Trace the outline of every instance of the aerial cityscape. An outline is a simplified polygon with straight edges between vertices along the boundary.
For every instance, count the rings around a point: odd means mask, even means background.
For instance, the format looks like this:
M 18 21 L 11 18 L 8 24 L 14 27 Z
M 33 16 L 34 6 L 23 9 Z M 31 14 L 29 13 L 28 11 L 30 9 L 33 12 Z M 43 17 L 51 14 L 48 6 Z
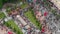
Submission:
M 60 34 L 60 0 L 0 0 L 0 34 Z

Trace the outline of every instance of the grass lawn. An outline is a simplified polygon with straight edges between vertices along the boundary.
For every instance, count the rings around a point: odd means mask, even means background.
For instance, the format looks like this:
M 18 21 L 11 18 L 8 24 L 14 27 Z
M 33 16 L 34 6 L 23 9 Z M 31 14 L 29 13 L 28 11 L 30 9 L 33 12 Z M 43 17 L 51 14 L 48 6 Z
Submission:
M 2 12 L 0 12 L 0 19 L 6 17 L 4 13 Z
M 4 23 L 7 27 L 11 28 L 15 33 L 16 31 L 16 34 L 23 34 L 21 30 L 22 29 L 18 29 L 20 28 L 15 24 L 13 20 L 10 20 Z
M 33 12 L 31 11 L 27 11 L 27 12 L 23 14 L 27 17 L 28 17 L 29 20 L 35 25 L 37 25 L 35 26 L 41 30 L 41 25 L 40 24 L 35 17 Z
M 26 3 L 25 3 L 21 5 L 22 10 L 23 9 L 29 5 Z

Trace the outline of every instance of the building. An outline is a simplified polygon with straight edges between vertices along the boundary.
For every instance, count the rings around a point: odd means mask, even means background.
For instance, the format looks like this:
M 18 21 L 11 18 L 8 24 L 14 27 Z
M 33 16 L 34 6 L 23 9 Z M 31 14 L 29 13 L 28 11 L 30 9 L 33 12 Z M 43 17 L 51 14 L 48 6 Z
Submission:
M 53 2 L 56 7 L 60 10 L 60 0 L 51 0 L 49 1 Z

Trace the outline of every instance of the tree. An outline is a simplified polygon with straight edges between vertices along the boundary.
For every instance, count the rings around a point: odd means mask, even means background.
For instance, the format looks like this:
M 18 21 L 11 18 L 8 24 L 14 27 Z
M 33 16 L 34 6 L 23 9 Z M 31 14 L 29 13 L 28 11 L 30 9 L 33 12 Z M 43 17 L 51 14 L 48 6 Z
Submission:
M 0 0 L 0 8 L 2 8 L 2 6 L 6 3 L 15 3 L 20 0 Z
M 0 8 L 1 8 L 3 4 L 2 5 L 2 0 L 0 0 Z
M 20 31 L 17 31 L 17 34 L 20 34 Z
M 14 32 L 16 32 L 16 28 L 14 26 Z

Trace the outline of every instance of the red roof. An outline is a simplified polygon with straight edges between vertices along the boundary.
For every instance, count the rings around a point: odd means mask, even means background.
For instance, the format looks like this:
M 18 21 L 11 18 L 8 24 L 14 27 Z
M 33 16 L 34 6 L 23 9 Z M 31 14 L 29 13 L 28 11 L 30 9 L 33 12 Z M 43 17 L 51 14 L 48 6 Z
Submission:
M 46 12 L 44 12 L 44 16 L 47 16 L 48 13 Z
M 46 29 L 42 28 L 41 32 L 45 32 L 45 30 Z
M 12 34 L 13 33 L 9 31 L 8 34 Z

